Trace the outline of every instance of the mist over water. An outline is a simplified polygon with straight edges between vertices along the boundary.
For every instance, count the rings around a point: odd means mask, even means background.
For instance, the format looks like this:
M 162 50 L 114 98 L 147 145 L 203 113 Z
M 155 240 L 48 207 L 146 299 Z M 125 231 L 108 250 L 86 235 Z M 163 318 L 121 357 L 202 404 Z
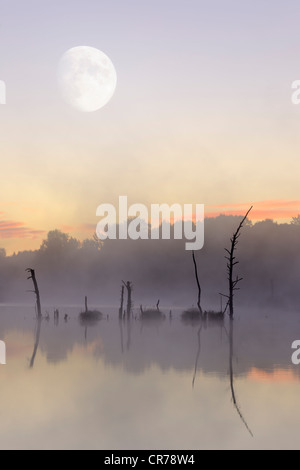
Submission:
M 80 242 L 59 231 L 50 232 L 39 250 L 1 258 L 0 269 L 1 276 L 0 339 L 6 343 L 7 365 L 0 366 L 0 448 L 53 449 L 181 449 L 298 448 L 297 431 L 300 414 L 297 404 L 300 390 L 300 367 L 292 364 L 292 343 L 300 337 L 300 324 L 298 275 L 300 264 L 297 247 L 300 233 L 300 226 L 291 224 L 278 225 L 270 221 L 254 224 L 245 223 L 236 252 L 239 263 L 234 272 L 244 278 L 234 298 L 234 318 L 224 315 L 183 316 L 183 312 L 195 312 L 197 290 L 192 255 L 184 249 L 184 240 L 106 241 L 102 245 L 95 239 Z M 201 287 L 201 305 L 204 311 L 223 312 L 226 301 L 219 293 L 228 293 L 225 253 L 231 234 L 242 218 L 221 216 L 206 221 L 204 249 L 195 253 Z M 41 319 L 37 318 L 36 299 L 32 291 L 32 271 L 25 273 L 27 267 L 34 269 L 41 296 Z M 122 286 L 125 295 L 120 308 Z
M 185 240 L 106 240 L 102 245 L 99 240 L 87 239 L 83 243 L 59 231 L 51 231 L 38 251 L 21 252 L 12 256 L 1 257 L 0 270 L 0 302 L 5 303 L 30 303 L 31 295 L 28 291 L 29 287 L 24 274 L 25 269 L 30 267 L 35 269 L 40 289 L 42 303 L 81 304 L 85 295 L 89 296 L 90 302 L 96 305 L 115 305 L 119 303 L 121 279 L 133 282 L 135 302 L 149 305 L 156 304 L 157 299 L 174 307 L 188 307 L 195 303 L 197 296 L 191 256 L 191 252 L 185 250 Z M 238 262 L 237 273 L 244 278 L 235 301 L 241 308 L 248 307 L 282 309 L 297 309 L 300 304 L 300 294 L 298 283 L 300 268 L 299 242 L 300 225 L 286 224 L 276 224 L 270 219 L 253 225 L 249 222 L 243 227 L 237 250 Z M 242 218 L 235 216 L 221 216 L 205 220 L 205 237 L 204 248 L 196 252 L 204 309 L 218 309 L 220 305 L 220 292 L 226 294 L 228 289 L 225 254 L 224 248 L 228 248 L 231 235 Z
M 300 269 L 299 128 L 300 96 L 299 55 L 295 51 L 299 34 L 300 2 L 165 0 L 139 1 L 25 0 L 1 2 L 0 85 L 1 141 L 0 274 L 0 449 L 172 449 L 179 455 L 182 449 L 299 449 L 300 395 L 300 365 L 295 365 L 296 352 L 300 363 Z
M 1 307 L 0 338 L 7 343 L 7 366 L 0 366 L 1 402 L 0 448 L 108 448 L 112 449 L 141 448 L 153 449 L 244 448 L 288 448 L 296 445 L 293 431 L 298 425 L 300 414 L 297 405 L 300 383 L 299 368 L 291 363 L 291 345 L 300 330 L 300 320 L 296 312 L 291 312 L 288 319 L 273 311 L 237 310 L 232 330 L 229 318 L 225 317 L 224 322 L 182 322 L 180 309 L 170 311 L 169 306 L 161 305 L 162 318 L 155 320 L 142 320 L 139 309 L 134 309 L 130 320 L 118 318 L 118 308 L 101 307 L 102 320 L 92 323 L 79 321 L 80 307 L 59 307 L 59 320 L 54 320 L 53 311 L 48 308 L 49 318 L 37 321 L 33 307 Z M 278 424 L 284 415 L 284 426 Z

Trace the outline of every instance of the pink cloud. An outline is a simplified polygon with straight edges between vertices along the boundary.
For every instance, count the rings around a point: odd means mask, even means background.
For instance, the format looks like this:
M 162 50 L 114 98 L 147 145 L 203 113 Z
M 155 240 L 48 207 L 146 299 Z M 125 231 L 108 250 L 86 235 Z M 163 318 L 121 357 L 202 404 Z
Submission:
M 60 228 L 63 232 L 72 233 L 76 232 L 77 233 L 79 232 L 84 233 L 92 233 L 96 231 L 96 223 L 92 224 L 86 223 L 82 224 L 76 225 L 61 225 Z
M 38 238 L 46 232 L 43 230 L 38 230 L 28 227 L 27 228 L 23 222 L 11 221 L 5 220 L 0 222 L 0 239 L 17 238 L 30 238 L 34 240 Z
M 300 201 L 295 200 L 291 201 L 287 200 L 272 200 L 270 201 L 265 201 L 242 203 L 215 205 L 206 205 L 205 217 L 215 217 L 221 214 L 226 215 L 236 215 L 240 216 L 244 215 L 246 210 L 253 204 L 253 208 L 248 218 L 252 220 L 273 219 L 290 219 L 300 213 Z

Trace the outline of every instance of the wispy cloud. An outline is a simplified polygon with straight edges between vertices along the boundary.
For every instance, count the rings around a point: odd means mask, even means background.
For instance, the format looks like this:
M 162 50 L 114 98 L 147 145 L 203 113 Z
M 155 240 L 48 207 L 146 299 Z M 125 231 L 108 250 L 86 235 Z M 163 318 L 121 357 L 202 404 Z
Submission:
M 215 217 L 221 214 L 228 215 L 237 215 L 239 216 L 244 215 L 246 210 L 252 205 L 253 209 L 248 218 L 254 221 L 257 220 L 272 219 L 276 220 L 285 219 L 290 219 L 300 213 L 300 200 L 271 200 L 269 201 L 261 201 L 255 202 L 255 201 L 244 203 L 225 204 L 217 205 L 206 205 L 205 216 L 208 217 Z
M 46 233 L 44 230 L 39 230 L 28 227 L 22 222 L 6 220 L 0 220 L 0 239 L 17 238 L 29 238 L 33 240 L 40 238 L 40 236 Z
M 60 226 L 59 229 L 64 232 L 71 233 L 82 233 L 90 234 L 90 235 L 96 232 L 96 221 L 94 224 L 90 223 L 86 223 L 77 225 L 65 225 L 65 224 Z

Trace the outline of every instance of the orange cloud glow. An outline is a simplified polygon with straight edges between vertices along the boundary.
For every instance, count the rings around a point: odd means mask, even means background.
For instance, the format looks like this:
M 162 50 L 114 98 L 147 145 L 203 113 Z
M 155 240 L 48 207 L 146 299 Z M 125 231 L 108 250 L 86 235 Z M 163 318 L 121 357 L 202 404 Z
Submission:
M 0 239 L 15 238 L 30 238 L 34 240 L 38 238 L 46 232 L 43 230 L 36 230 L 25 226 L 23 222 L 5 220 L 0 222 Z
M 245 215 L 245 213 L 250 206 L 254 206 L 248 218 L 253 221 L 268 219 L 279 220 L 287 220 L 298 215 L 300 212 L 300 201 L 294 200 L 295 201 L 281 200 L 272 200 L 270 201 L 261 201 L 255 202 L 215 205 L 206 205 L 205 217 L 215 217 L 221 214 L 226 215 L 233 215 L 240 216 Z

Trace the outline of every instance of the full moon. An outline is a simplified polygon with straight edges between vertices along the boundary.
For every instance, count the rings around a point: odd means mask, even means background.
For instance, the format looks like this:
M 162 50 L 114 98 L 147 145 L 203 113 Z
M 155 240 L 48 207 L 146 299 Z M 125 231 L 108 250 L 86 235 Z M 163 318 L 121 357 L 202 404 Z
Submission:
M 106 105 L 110 100 L 115 92 L 117 81 L 117 76 L 115 68 L 108 56 L 96 48 L 84 46 L 80 46 L 67 50 L 59 62 L 58 71 L 58 83 L 63 97 L 66 102 L 75 108 L 83 112 L 92 112 L 98 110 Z

